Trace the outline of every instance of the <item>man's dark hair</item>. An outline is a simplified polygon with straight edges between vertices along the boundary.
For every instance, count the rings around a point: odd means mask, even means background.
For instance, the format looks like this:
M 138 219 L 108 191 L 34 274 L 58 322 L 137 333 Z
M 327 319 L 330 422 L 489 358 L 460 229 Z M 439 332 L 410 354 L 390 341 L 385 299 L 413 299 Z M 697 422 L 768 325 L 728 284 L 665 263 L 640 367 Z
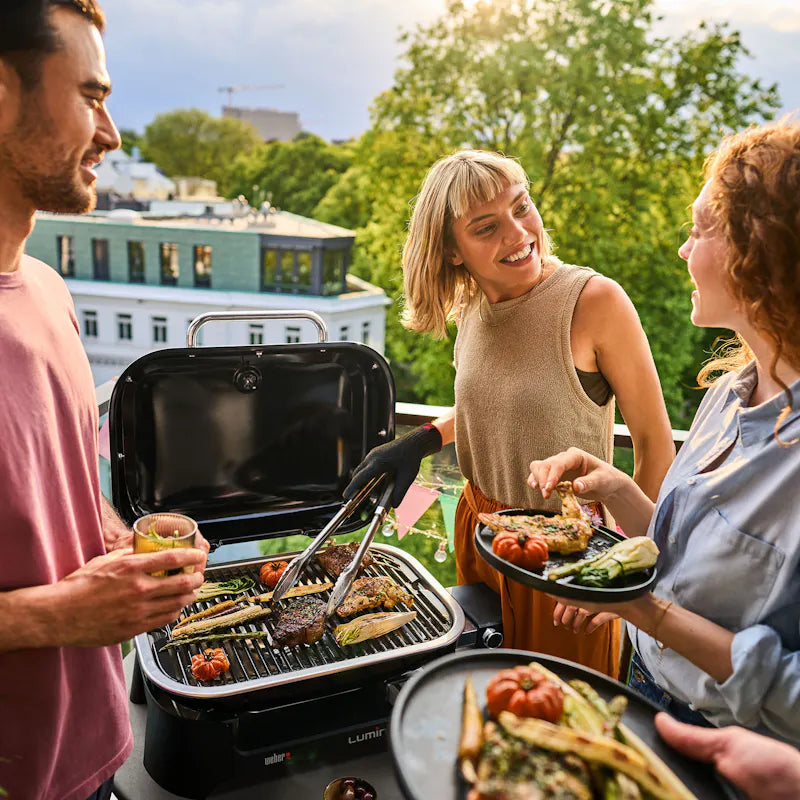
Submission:
M 103 33 L 105 26 L 105 18 L 97 0 L 1 0 L 0 5 L 0 58 L 11 64 L 18 73 L 25 89 L 29 89 L 38 83 L 42 60 L 49 54 L 57 51 L 61 45 L 59 38 L 51 23 L 50 14 L 54 8 L 65 8 L 81 14 Z

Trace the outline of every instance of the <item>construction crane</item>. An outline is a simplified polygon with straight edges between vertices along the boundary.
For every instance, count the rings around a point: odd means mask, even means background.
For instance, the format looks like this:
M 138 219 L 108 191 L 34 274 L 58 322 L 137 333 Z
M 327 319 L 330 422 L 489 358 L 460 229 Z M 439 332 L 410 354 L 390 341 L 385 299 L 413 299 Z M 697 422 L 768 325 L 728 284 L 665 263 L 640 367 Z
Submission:
M 219 87 L 217 91 L 227 93 L 227 105 L 228 107 L 232 106 L 233 97 L 233 93 L 245 90 L 252 91 L 269 90 L 273 89 L 284 88 L 284 84 L 267 84 L 265 85 L 249 85 L 235 86 Z

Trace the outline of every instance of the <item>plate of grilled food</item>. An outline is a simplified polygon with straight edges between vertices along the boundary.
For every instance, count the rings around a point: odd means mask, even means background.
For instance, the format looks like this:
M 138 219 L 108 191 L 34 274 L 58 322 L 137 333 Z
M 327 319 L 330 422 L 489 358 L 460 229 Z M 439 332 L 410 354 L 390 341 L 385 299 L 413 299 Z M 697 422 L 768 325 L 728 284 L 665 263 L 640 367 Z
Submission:
M 569 599 L 596 602 L 619 602 L 633 599 L 650 590 L 657 578 L 658 547 L 649 537 L 626 537 L 618 532 L 594 523 L 575 497 L 570 481 L 558 483 L 556 489 L 562 501 L 562 513 L 513 509 L 492 513 L 481 513 L 475 532 L 475 542 L 478 552 L 489 564 L 509 578 L 547 593 Z
M 402 688 L 394 707 L 390 725 L 390 747 L 397 778 L 407 800 L 611 800 L 736 800 L 740 796 L 709 765 L 689 760 L 666 746 L 653 726 L 657 707 L 627 687 L 599 673 L 560 659 L 519 650 L 478 651 L 445 656 L 422 669 Z

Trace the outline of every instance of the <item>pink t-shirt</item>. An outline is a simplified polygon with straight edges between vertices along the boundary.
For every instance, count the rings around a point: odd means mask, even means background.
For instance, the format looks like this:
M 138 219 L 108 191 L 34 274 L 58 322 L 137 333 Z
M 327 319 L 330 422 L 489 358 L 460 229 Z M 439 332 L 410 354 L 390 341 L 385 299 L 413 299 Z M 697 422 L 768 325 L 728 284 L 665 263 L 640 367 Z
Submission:
M 46 265 L 25 256 L 19 271 L 0 274 L 0 591 L 54 583 L 105 551 L 101 519 L 97 437 L 97 410 L 91 371 L 80 340 L 71 297 L 61 277 Z M 133 747 L 119 646 L 95 648 L 72 647 L 33 649 L 0 654 L 0 784 L 13 800 L 84 800 L 124 762 Z

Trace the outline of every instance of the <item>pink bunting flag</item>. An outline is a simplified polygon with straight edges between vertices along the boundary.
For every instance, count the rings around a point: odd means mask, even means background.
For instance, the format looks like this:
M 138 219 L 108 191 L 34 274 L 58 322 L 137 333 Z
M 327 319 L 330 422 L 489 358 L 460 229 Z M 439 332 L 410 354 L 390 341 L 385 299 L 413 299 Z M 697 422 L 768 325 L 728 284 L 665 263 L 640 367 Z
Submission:
M 402 501 L 395 510 L 395 516 L 397 524 L 398 540 L 402 540 L 408 531 L 422 516 L 439 496 L 440 492 L 416 484 L 412 484 Z
M 109 424 L 108 417 L 101 427 L 99 431 L 98 443 L 100 456 L 110 461 L 111 457 L 110 450 L 110 441 Z

